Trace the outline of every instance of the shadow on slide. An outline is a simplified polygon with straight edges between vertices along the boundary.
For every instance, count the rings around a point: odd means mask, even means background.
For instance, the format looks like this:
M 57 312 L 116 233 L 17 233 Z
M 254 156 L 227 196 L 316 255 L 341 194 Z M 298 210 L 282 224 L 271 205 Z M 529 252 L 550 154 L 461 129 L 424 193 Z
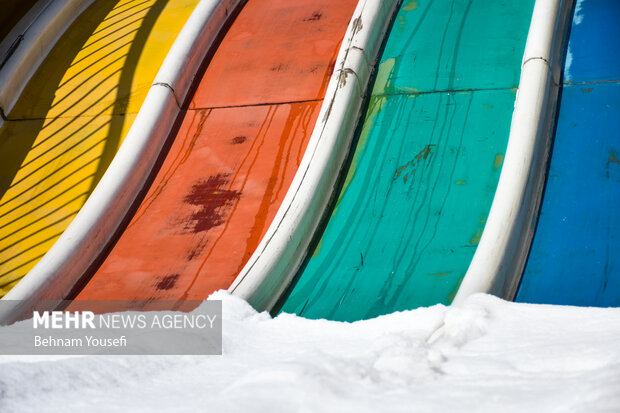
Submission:
M 114 156 L 135 115 L 135 108 L 130 107 L 130 101 L 139 94 L 145 95 L 153 75 L 147 85 L 135 84 L 135 73 L 146 42 L 168 0 L 120 0 L 96 2 L 80 15 L 59 41 L 28 84 L 0 133 L 0 295 L 4 294 L 30 270 L 54 243 L 75 216 L 94 188 Z

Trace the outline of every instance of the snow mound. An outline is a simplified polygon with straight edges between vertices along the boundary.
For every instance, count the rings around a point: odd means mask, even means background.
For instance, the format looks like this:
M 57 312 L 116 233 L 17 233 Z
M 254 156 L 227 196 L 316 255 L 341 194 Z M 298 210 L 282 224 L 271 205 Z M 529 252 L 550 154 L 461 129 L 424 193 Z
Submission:
M 45 357 L 1 356 L 0 361 L 0 411 L 5 412 L 104 412 L 115 411 L 138 412 L 166 411 L 177 412 L 215 411 L 332 412 L 420 411 L 533 412 L 613 412 L 620 408 L 620 309 L 583 308 L 509 303 L 488 295 L 474 295 L 460 307 L 433 306 L 353 323 L 309 320 L 287 314 L 272 318 L 266 313 L 258 313 L 242 300 L 220 290 L 209 298 L 223 300 L 224 356 L 125 356 Z M 12 327 L 0 327 L 1 333 Z

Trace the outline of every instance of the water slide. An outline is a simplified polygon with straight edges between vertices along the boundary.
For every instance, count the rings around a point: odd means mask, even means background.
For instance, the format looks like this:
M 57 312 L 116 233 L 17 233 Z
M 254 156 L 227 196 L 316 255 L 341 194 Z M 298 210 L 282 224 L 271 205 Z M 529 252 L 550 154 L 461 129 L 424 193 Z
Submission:
M 430 2 L 404 1 L 401 7 L 383 52 L 363 125 L 335 206 L 321 236 L 279 308 L 306 317 L 351 321 L 437 303 L 449 304 L 453 300 L 479 243 L 496 190 L 506 150 L 526 39 L 535 2 L 457 1 L 442 0 Z
M 215 290 L 228 287 L 254 251 L 278 209 L 299 166 L 318 118 L 342 41 L 358 1 L 297 1 L 249 0 L 226 33 L 199 80 L 170 148 L 150 188 L 127 226 L 97 270 L 83 281 L 76 299 L 154 300 L 161 299 L 204 299 Z
M 48 275 L 30 277 L 23 291 L 35 286 L 32 297 L 134 300 L 203 299 L 215 290 L 228 287 L 261 310 L 275 308 L 313 318 L 356 320 L 420 306 L 451 302 L 480 279 L 478 262 L 490 261 L 494 232 L 510 233 L 497 243 L 502 258 L 482 268 L 492 283 L 512 286 L 523 254 L 529 248 L 529 232 L 513 227 L 529 227 L 537 212 L 537 197 L 523 194 L 537 192 L 545 156 L 514 156 L 524 128 L 534 137 L 529 153 L 544 152 L 544 140 L 555 103 L 553 69 L 561 24 L 559 0 L 513 5 L 477 0 L 462 2 L 403 2 L 380 59 L 372 89 L 367 86 L 394 2 L 302 3 L 291 4 L 253 0 L 243 7 L 201 72 L 196 65 L 187 64 L 185 78 L 198 74 L 191 96 L 177 93 L 173 82 L 145 82 L 142 101 L 150 85 L 167 87 L 179 110 L 157 120 L 135 122 L 151 130 L 144 133 L 151 153 L 160 154 L 148 135 L 172 132 L 169 148 L 164 146 L 150 186 L 133 185 L 137 192 L 144 191 L 119 232 L 106 227 L 103 242 L 75 244 L 70 256 L 86 256 L 69 277 L 57 268 L 68 268 L 76 260 L 49 253 L 61 264 Z M 8 125 L 37 121 L 60 124 L 61 130 L 93 122 L 88 138 L 103 128 L 92 119 L 102 97 L 80 97 L 89 104 L 78 114 L 67 100 L 71 90 L 51 103 L 50 117 L 27 113 L 22 119 L 9 116 Z M 141 114 L 127 109 L 137 93 L 132 90 L 120 102 L 112 100 L 101 110 L 106 125 L 119 122 L 123 131 Z M 104 143 L 108 157 L 85 158 L 85 165 L 102 164 L 84 179 L 99 180 L 116 151 Z M 82 168 L 75 155 L 48 173 L 53 175 L 64 169 L 68 179 L 80 178 Z M 506 190 L 519 195 L 508 203 L 519 208 L 508 227 L 502 224 Z M 109 211 L 101 208 L 86 238 L 96 240 Z M 87 190 L 45 211 L 47 218 L 78 199 L 84 201 L 94 189 Z M 367 90 L 371 94 L 350 154 L 350 142 Z M 526 103 L 534 89 L 535 103 L 525 116 L 516 91 Z M 64 229 L 34 245 L 52 244 Z M 150 174 L 146 166 L 142 172 L 125 172 L 130 179 Z M 300 265 L 301 269 L 279 303 L 275 304 Z M 519 175 L 519 185 L 504 182 L 512 175 Z M 67 80 L 61 75 L 57 83 L 63 85 L 77 77 L 75 73 Z M 477 290 L 497 293 L 493 284 Z M 90 83 L 91 91 L 106 82 Z M 94 82 L 92 72 L 82 83 Z M 118 150 L 123 132 L 115 139 Z M 212 36 L 221 30 L 209 26 Z M 51 187 L 64 183 L 61 177 Z
M 620 161 L 620 43 L 620 2 L 613 0 L 579 0 L 576 4 L 570 35 L 564 73 L 559 114 L 544 197 L 532 247 L 516 301 L 524 302 L 592 306 L 620 306 Z
M 37 264 L 68 226 L 81 208 L 106 170 L 136 116 L 162 62 L 181 28 L 196 5 L 198 0 L 120 0 L 116 1 L 98 1 L 86 8 L 91 2 L 54 2 L 31 29 L 40 36 L 29 46 L 23 42 L 5 65 L 3 71 L 21 63 L 12 61 L 21 59 L 29 48 L 39 52 L 43 39 L 50 35 L 35 25 L 47 19 L 50 27 L 60 26 L 60 18 L 68 13 L 72 14 L 66 21 L 69 26 L 42 61 L 21 92 L 11 97 L 15 102 L 8 107 L 2 102 L 6 117 L 0 132 L 0 289 L 3 296 Z M 2 99 L 13 86 L 12 82 L 3 83 Z

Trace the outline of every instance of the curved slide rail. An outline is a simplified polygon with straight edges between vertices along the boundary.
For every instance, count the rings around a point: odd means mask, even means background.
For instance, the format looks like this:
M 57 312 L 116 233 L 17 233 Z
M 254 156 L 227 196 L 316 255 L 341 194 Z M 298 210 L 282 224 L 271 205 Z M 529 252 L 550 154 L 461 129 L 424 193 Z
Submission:
M 620 3 L 613 0 L 577 0 L 568 45 L 558 120 L 546 187 L 532 247 L 516 300 L 522 302 L 590 306 L 620 306 L 620 187 L 620 54 Z
M 506 148 L 528 26 L 532 16 L 534 1 L 508 2 L 477 0 L 458 2 L 442 0 L 430 2 L 404 1 L 387 40 L 363 125 L 339 198 L 320 240 L 286 296 L 280 310 L 308 317 L 351 321 L 421 306 L 451 302 L 470 263 L 482 233 L 498 182 Z
M 0 69 L 17 48 L 27 30 L 52 0 L 5 0 L 2 4 L 3 12 L 0 16 Z
M 63 36 L 29 83 L 2 130 L 3 156 L 10 156 L 3 164 L 3 196 L 0 207 L 0 218 L 2 222 L 2 284 L 10 288 L 28 271 L 28 275 L 4 298 L 19 300 L 43 299 L 62 299 L 74 283 L 71 271 L 84 261 L 67 262 L 72 258 L 87 259 L 88 248 L 104 248 L 99 242 L 105 229 L 84 225 L 84 217 L 71 222 L 85 202 L 90 205 L 81 216 L 92 217 L 92 208 L 99 212 L 101 197 L 86 202 L 93 189 L 107 168 L 131 125 L 171 45 L 197 3 L 197 0 L 122 0 L 114 2 L 98 2 L 86 10 Z M 112 227 L 114 215 L 101 213 L 98 220 Z M 124 196 L 129 197 L 138 191 L 126 186 Z M 165 95 L 160 106 L 177 100 Z M 144 130 L 153 125 L 138 124 L 134 130 Z M 152 100 L 148 110 L 158 109 Z M 69 232 L 62 234 L 69 225 Z
M 12 32 L 8 35 L 17 34 L 16 39 L 11 39 L 9 44 L 2 44 L 2 68 L 0 72 L 0 117 L 0 129 L 5 121 L 5 116 L 10 113 L 30 79 L 67 29 L 82 12 L 92 4 L 94 0 L 78 0 L 56 1 L 50 0 L 48 1 L 40 1 L 32 7 L 28 13 L 23 17 L 15 28 L 16 33 Z
M 307 0 L 299 1 L 249 0 L 236 17 L 210 61 L 199 83 L 168 153 L 137 211 L 101 265 L 77 295 L 77 299 L 173 300 L 203 299 L 216 289 L 228 288 L 258 244 L 281 203 L 300 162 L 319 112 L 343 36 L 357 1 Z
M 331 198 L 344 160 L 349 150 L 361 108 L 382 41 L 395 12 L 399 1 L 362 0 L 358 4 L 348 28 L 326 94 L 327 98 L 323 105 L 300 166 L 278 212 L 258 247 L 230 288 L 231 292 L 242 297 L 257 309 L 271 309 L 288 285 L 307 253 L 311 238 L 308 234 L 314 234 Z
M 568 18 L 573 4 L 573 0 L 537 0 L 534 10 L 522 63 L 518 94 L 512 119 L 510 134 L 503 167 L 494 199 L 480 242 L 454 301 L 455 305 L 473 293 L 482 292 L 491 293 L 510 300 L 515 296 L 533 236 L 545 179 L 549 152 L 555 119 L 563 53 L 563 45 L 568 25 Z

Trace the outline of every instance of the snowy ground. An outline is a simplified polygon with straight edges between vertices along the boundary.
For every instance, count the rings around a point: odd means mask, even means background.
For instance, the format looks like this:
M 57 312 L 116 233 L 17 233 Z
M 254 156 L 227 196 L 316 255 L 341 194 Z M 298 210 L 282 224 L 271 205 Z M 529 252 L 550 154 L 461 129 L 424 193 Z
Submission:
M 305 412 L 373 412 L 377 411 L 438 412 L 470 411 L 485 412 L 620 412 L 620 309 L 603 309 L 544 306 L 509 303 L 487 295 L 476 295 L 460 308 L 439 306 L 395 314 L 353 324 L 308 320 L 289 315 L 272 319 L 266 314 L 258 314 L 243 301 L 219 291 L 213 298 L 222 299 L 224 306 L 224 355 L 199 357 L 113 356 L 54 358 L 0 356 L 0 412 L 151 412 L 155 411 L 194 412 L 198 411 Z

